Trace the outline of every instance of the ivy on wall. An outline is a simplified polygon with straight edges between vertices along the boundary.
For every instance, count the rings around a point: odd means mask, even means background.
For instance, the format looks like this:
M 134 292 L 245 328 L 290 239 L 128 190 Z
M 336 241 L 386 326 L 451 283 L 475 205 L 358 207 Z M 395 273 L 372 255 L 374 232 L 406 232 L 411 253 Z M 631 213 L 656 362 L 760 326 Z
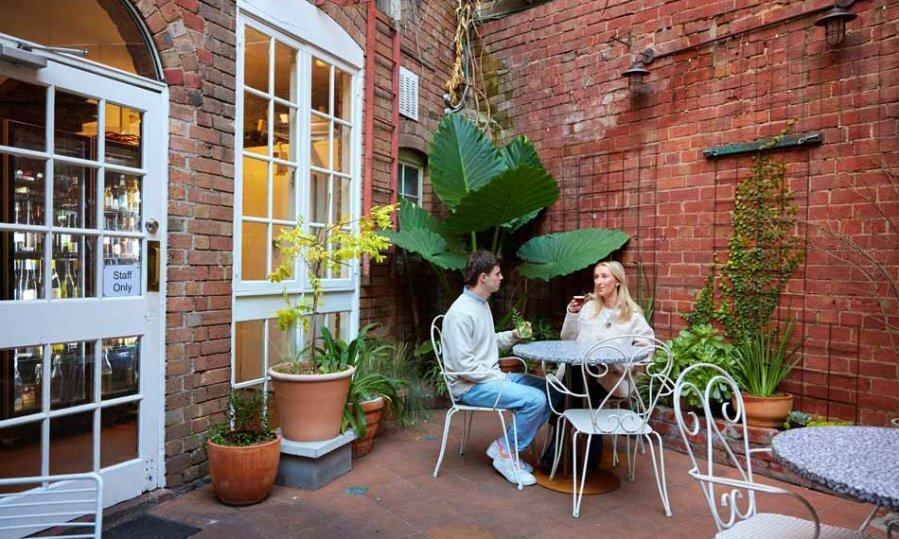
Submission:
M 714 262 L 704 287 L 698 295 L 693 311 L 683 316 L 691 326 L 713 322 L 722 324 L 728 337 L 735 341 L 765 331 L 782 293 L 805 254 L 795 233 L 797 208 L 785 181 L 786 169 L 784 164 L 765 151 L 777 144 L 784 133 L 773 140 L 755 155 L 749 176 L 739 185 L 736 193 L 733 220 L 733 231 L 729 240 L 726 260 Z

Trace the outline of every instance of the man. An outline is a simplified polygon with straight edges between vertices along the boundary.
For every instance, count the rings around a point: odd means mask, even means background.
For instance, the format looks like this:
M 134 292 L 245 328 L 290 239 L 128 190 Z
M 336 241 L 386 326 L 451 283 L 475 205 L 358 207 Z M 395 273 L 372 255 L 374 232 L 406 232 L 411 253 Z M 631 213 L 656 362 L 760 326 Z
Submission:
M 490 295 L 498 291 L 503 279 L 498 260 L 491 252 L 477 251 L 469 256 L 465 274 L 465 287 L 462 294 L 449 309 L 443 323 L 443 339 L 444 359 L 448 373 L 478 371 L 473 374 L 449 376 L 451 392 L 464 405 L 505 408 L 513 410 L 514 416 L 508 442 L 514 444 L 517 437 L 518 452 L 527 448 L 541 425 L 549 418 L 550 412 L 545 393 L 545 380 L 535 376 L 516 373 L 506 375 L 498 369 L 499 347 L 508 348 L 520 338 L 517 330 L 495 333 L 493 317 L 487 301 Z M 516 461 L 514 448 L 507 447 L 506 441 L 501 436 L 488 447 L 487 453 L 493 460 L 493 465 L 509 482 L 531 485 L 536 483 L 531 466 L 526 463 Z

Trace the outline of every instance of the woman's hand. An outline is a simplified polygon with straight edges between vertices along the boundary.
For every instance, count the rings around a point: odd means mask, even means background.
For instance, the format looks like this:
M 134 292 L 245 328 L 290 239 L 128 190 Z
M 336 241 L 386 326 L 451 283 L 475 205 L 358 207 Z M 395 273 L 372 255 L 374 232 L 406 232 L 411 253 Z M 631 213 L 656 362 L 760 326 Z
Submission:
M 584 302 L 573 298 L 569 303 L 567 307 L 568 312 L 575 314 L 579 313 L 582 307 Z

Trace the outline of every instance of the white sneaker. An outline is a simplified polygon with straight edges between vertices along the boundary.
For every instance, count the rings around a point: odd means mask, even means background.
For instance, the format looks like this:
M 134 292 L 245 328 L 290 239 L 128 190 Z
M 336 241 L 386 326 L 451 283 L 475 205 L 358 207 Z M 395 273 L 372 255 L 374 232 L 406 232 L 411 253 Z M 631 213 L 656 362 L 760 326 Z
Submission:
M 488 448 L 486 452 L 487 456 L 494 460 L 500 457 L 500 452 L 499 447 L 498 440 L 494 440 Z M 528 463 L 520 459 L 520 468 L 529 473 L 533 473 L 533 467 Z
M 516 470 L 514 465 L 512 459 L 500 458 L 495 458 L 493 461 L 493 467 L 498 471 L 510 482 L 517 485 L 520 480 L 521 486 L 528 486 L 536 484 L 537 480 L 531 473 L 526 471 L 521 468 L 517 468 L 517 479 L 516 476 Z

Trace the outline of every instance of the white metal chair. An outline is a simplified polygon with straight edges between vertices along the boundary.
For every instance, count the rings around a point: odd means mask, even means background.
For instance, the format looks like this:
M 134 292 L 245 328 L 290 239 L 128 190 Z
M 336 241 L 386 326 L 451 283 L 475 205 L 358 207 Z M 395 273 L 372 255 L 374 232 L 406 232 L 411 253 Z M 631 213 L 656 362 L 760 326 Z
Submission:
M 665 473 L 662 437 L 652 429 L 649 420 L 659 398 L 673 392 L 673 385 L 668 377 L 672 364 L 671 351 L 664 342 L 631 335 L 626 335 L 603 340 L 590 347 L 581 366 L 585 380 L 594 379 L 598 380 L 610 375 L 610 363 L 590 364 L 590 360 L 599 357 L 616 359 L 615 364 L 623 368 L 624 372 L 601 402 L 595 404 L 587 389 L 582 393 L 573 392 L 553 374 L 547 374 L 547 392 L 552 389 L 576 398 L 586 399 L 587 408 L 572 408 L 561 412 L 552 410 L 560 415 L 555 429 L 557 449 L 550 476 L 555 477 L 564 439 L 563 433 L 566 423 L 572 424 L 573 484 L 572 516 L 578 518 L 587 472 L 587 456 L 593 435 L 633 436 L 643 440 L 649 444 L 657 486 L 666 516 L 671 516 Z M 615 390 L 625 381 L 635 387 L 634 371 L 638 368 L 646 369 L 646 388 L 643 392 L 635 391 L 630 396 L 630 408 L 620 408 L 621 400 L 612 396 Z M 577 450 L 577 441 L 580 434 L 587 435 L 585 459 L 578 489 Z M 634 481 L 637 444 L 628 443 L 627 449 L 629 480 Z M 636 338 L 647 344 L 623 347 L 622 343 L 632 343 Z M 666 361 L 653 363 L 653 356 L 660 353 Z M 653 438 L 658 442 L 658 460 L 656 454 Z
M 20 491 L 0 493 L 0 538 L 22 538 L 46 530 L 63 529 L 62 535 L 40 535 L 46 537 L 71 539 L 76 538 L 98 538 L 102 537 L 103 479 L 96 473 L 76 474 L 0 479 L 0 489 L 7 487 L 22 487 Z
M 452 418 L 457 412 L 463 412 L 463 433 L 459 452 L 462 456 L 470 434 L 473 412 L 492 412 L 498 414 L 502 427 L 503 435 L 507 448 L 514 447 L 516 464 L 519 458 L 518 451 L 517 429 L 514 429 L 514 444 L 510 444 L 504 413 L 510 410 L 496 406 L 502 395 L 502 388 L 499 393 L 493 407 L 482 407 L 465 405 L 459 402 L 451 390 L 451 376 L 482 375 L 489 375 L 496 376 L 498 382 L 505 383 L 505 377 L 502 373 L 491 371 L 449 371 L 444 362 L 441 324 L 445 315 L 438 315 L 433 321 L 431 327 L 431 336 L 432 346 L 447 387 L 449 396 L 452 404 L 446 415 L 444 429 L 439 456 L 432 476 L 437 477 L 444 456 Z M 516 469 L 515 474 L 519 490 L 524 489 Z M 514 423 L 514 415 L 511 419 Z
M 750 449 L 742 396 L 734 380 L 725 370 L 710 364 L 695 364 L 684 370 L 677 379 L 673 399 L 677 424 L 693 466 L 688 473 L 699 482 L 718 531 L 716 538 L 749 538 L 770 537 L 804 539 L 812 538 L 843 539 L 871 539 L 867 533 L 820 524 L 817 514 L 808 501 L 796 493 L 777 487 L 756 483 L 753 477 L 751 456 L 757 453 L 770 452 L 770 448 Z M 713 386 L 722 383 L 727 384 L 734 395 L 735 408 L 729 402 L 722 405 L 723 426 L 729 430 L 739 429 L 742 433 L 738 457 L 730 442 L 723 437 L 720 427 L 713 417 L 709 395 Z M 790 497 L 796 500 L 808 510 L 812 519 L 808 520 L 776 513 L 758 513 L 755 496 L 757 492 Z M 717 468 L 713 458 L 717 445 L 722 449 L 732 467 L 736 469 L 742 479 L 732 479 L 716 474 Z M 691 392 L 701 398 L 704 417 L 695 412 L 682 409 L 682 402 Z M 690 442 L 705 440 L 706 462 L 701 468 Z M 700 388 L 686 378 L 691 375 L 707 382 Z M 720 495 L 720 507 L 715 503 Z

